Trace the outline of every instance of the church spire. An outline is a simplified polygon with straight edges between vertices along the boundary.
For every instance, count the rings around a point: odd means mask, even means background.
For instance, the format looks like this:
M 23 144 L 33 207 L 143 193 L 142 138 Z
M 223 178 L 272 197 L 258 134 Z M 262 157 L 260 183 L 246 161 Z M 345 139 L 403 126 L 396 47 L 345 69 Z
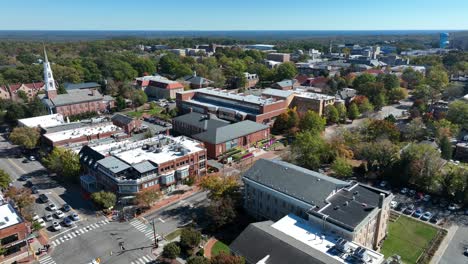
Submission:
M 44 45 L 44 53 L 45 61 L 43 62 L 44 74 L 44 79 L 46 95 L 48 99 L 54 99 L 57 95 L 57 93 L 55 85 L 55 79 L 54 81 L 52 70 L 49 63 L 45 47 Z

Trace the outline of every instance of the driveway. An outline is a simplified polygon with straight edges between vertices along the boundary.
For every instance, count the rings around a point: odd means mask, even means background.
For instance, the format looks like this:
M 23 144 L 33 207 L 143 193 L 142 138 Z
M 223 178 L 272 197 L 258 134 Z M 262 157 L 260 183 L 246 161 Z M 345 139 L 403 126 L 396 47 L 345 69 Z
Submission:
M 459 227 L 452 239 L 448 245 L 442 257 L 439 262 L 439 264 L 464 264 L 468 263 L 468 256 L 463 255 L 464 248 L 468 247 L 468 226 L 464 225 Z

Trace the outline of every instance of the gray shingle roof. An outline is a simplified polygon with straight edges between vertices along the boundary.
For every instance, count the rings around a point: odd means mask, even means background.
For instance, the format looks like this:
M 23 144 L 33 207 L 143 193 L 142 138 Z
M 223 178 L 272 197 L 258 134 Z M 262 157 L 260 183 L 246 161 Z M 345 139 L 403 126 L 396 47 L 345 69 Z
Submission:
M 110 157 L 107 157 L 98 161 L 97 163 L 108 169 L 112 172 L 114 173 L 118 173 L 130 168 L 130 165 L 113 156 L 108 156 Z
M 281 87 L 284 87 L 291 86 L 295 83 L 294 82 L 293 80 L 285 80 L 275 83 Z
M 243 177 L 261 184 L 292 197 L 318 207 L 321 208 L 328 204 L 324 201 L 332 192 L 349 185 L 349 183 L 297 166 L 289 163 L 277 160 L 273 160 L 259 159 L 243 176 Z
M 193 135 L 193 138 L 197 139 L 203 142 L 207 142 L 213 144 L 217 144 L 225 142 L 259 131 L 264 130 L 269 128 L 269 126 L 258 123 L 249 120 L 245 120 L 240 122 L 225 126 L 219 127 L 215 129 L 211 129 L 201 133 Z
M 206 131 L 207 130 L 215 129 L 219 127 L 226 126 L 230 124 L 230 122 L 223 120 L 217 118 L 213 116 L 212 115 L 207 118 L 207 114 L 203 114 L 195 112 L 192 112 L 187 114 L 173 118 L 173 121 L 181 122 L 190 125 L 190 126 L 200 128 Z
M 100 87 L 100 84 L 99 84 L 95 82 L 87 82 L 83 83 L 76 83 L 78 84 L 70 83 L 65 83 L 64 86 L 66 90 L 81 89 L 89 88 L 93 88 Z
M 230 245 L 231 250 L 237 254 L 244 256 L 247 263 L 257 263 L 269 255 L 266 263 L 271 264 L 299 263 L 304 264 L 334 264 L 343 263 L 337 260 L 335 262 L 332 258 L 325 256 L 323 252 L 318 251 L 272 227 L 273 221 L 267 221 L 250 224 Z
M 267 88 L 262 93 L 262 95 L 270 96 L 274 96 L 286 98 L 293 94 L 294 92 L 290 90 L 281 90 L 277 89 Z
M 157 167 L 152 164 L 152 163 L 148 161 L 144 161 L 137 164 L 133 165 L 133 168 L 139 172 L 139 173 L 143 173 L 151 171 L 157 169 Z
M 114 123 L 114 121 L 118 122 L 122 124 L 128 124 L 132 122 L 134 118 L 121 114 L 118 113 L 111 117 L 111 119 Z
M 102 100 L 104 98 L 103 97 L 98 91 L 94 90 L 93 92 L 89 89 L 76 89 L 72 90 L 69 90 L 67 94 L 61 94 L 57 95 L 57 97 L 53 99 L 49 99 L 53 104 L 53 105 L 57 106 L 75 104 L 86 102 Z
M 200 85 L 206 84 L 210 84 L 214 82 L 212 81 L 207 79 L 199 76 L 195 76 L 191 75 L 192 76 L 188 76 L 184 77 L 184 81 L 189 82 L 193 84 Z

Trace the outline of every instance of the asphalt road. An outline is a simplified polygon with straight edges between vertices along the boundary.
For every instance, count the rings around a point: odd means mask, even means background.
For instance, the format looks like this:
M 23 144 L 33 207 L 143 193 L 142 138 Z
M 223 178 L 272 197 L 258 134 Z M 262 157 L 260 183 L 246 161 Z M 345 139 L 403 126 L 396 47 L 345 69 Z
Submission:
M 468 226 L 464 225 L 458 228 L 454 236 L 447 247 L 442 257 L 439 262 L 439 264 L 464 264 L 468 263 L 468 256 L 463 255 L 464 248 L 468 247 Z

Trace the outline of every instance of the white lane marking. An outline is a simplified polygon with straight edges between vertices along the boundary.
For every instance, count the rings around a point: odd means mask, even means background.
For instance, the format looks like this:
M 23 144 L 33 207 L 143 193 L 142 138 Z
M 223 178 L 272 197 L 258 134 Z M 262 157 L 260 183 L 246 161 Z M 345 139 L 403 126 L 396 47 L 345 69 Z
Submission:
M 163 219 L 159 218 L 157 219 L 163 223 L 165 223 L 165 221 Z

